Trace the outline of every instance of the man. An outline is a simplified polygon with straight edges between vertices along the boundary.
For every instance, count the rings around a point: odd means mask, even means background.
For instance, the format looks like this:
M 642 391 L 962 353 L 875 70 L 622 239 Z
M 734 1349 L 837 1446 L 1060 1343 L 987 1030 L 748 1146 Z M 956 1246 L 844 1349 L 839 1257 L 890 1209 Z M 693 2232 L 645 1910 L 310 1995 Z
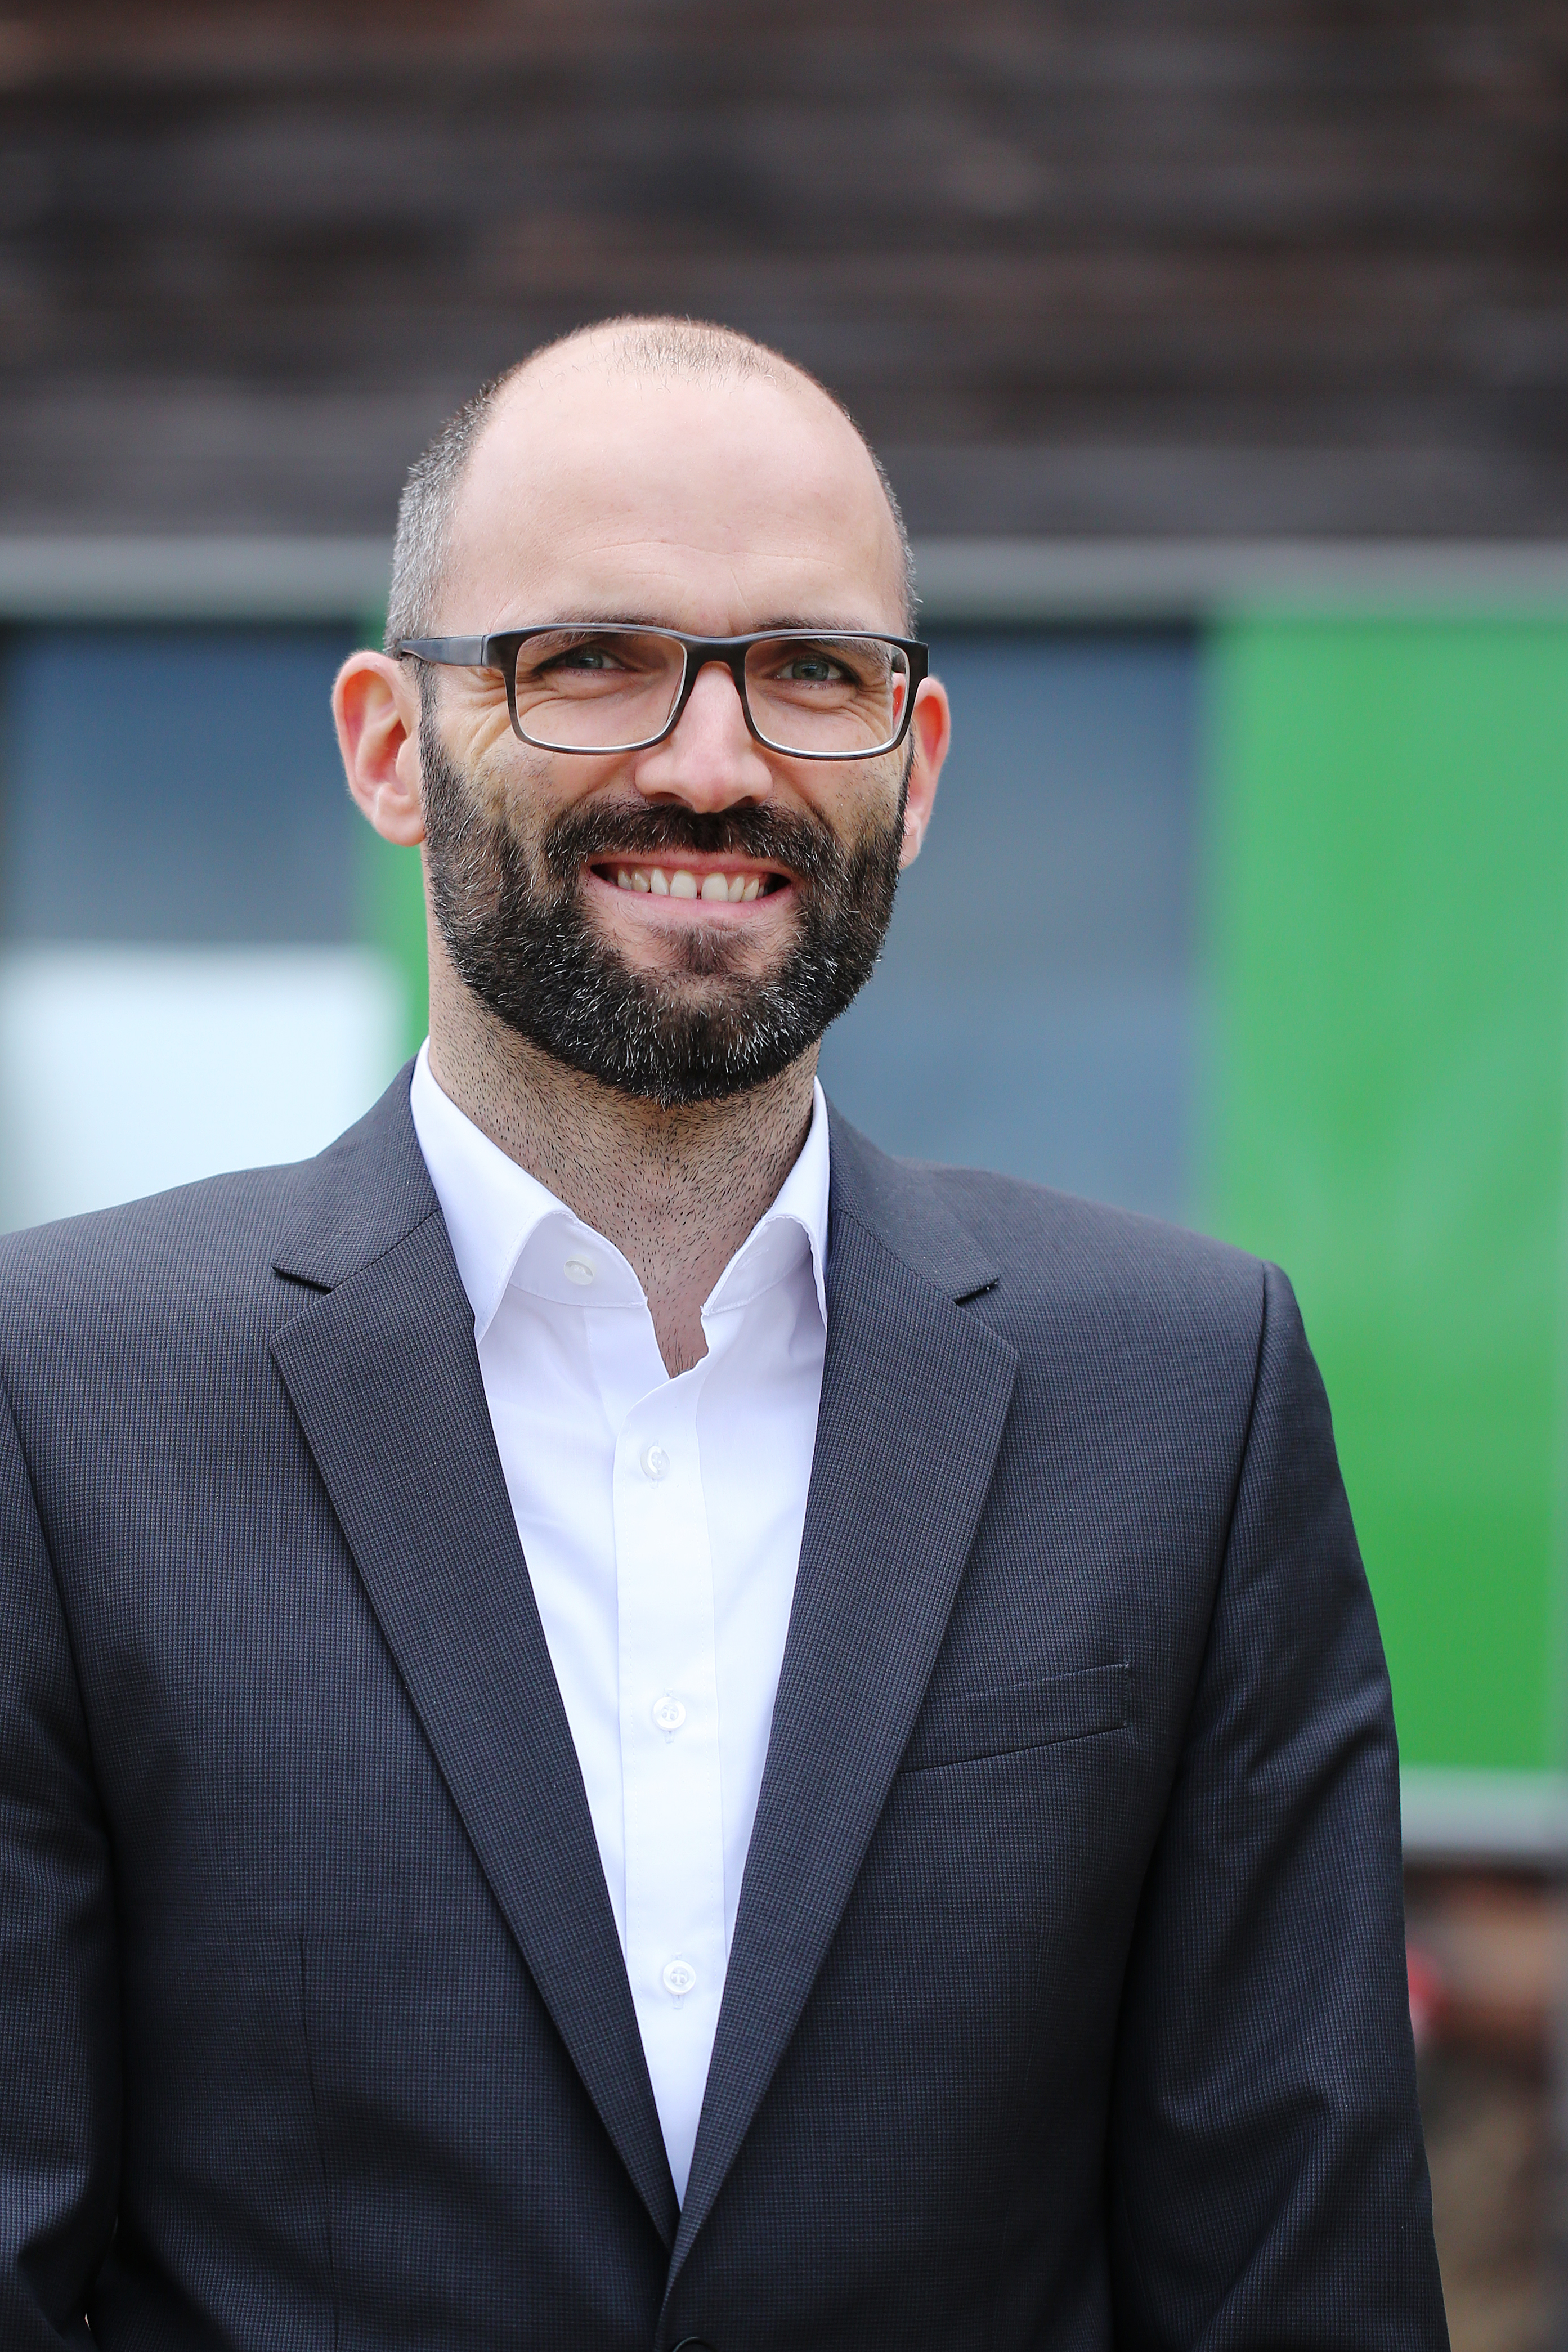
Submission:
M 912 635 L 902 527 L 866 445 L 812 380 L 739 336 L 675 321 L 620 320 L 549 349 L 469 404 L 415 469 L 401 517 L 387 652 L 353 656 L 335 691 L 350 789 L 384 837 L 424 844 L 432 948 L 429 1046 L 363 1121 L 312 1164 L 217 1181 L 6 1244 L 0 1347 L 4 1640 L 0 2336 L 8 2352 L 85 2340 L 118 2347 L 1440 2347 L 1445 2340 L 1404 2000 L 1394 1746 L 1384 1672 L 1316 1375 L 1283 1277 L 1216 1245 L 1009 1181 L 893 1163 L 830 1114 L 814 1083 L 818 1038 L 866 977 L 932 812 L 949 714 Z

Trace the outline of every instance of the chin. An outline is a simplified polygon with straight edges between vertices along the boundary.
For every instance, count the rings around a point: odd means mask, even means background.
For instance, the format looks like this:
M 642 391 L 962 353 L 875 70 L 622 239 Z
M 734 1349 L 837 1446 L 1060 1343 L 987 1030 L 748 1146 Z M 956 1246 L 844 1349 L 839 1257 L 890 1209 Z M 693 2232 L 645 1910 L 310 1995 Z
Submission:
M 694 992 L 705 982 L 719 983 L 742 979 L 756 983 L 771 976 L 787 959 L 790 941 L 769 941 L 767 950 L 736 933 L 694 927 L 687 933 L 671 933 L 666 940 L 651 940 L 640 934 L 635 941 L 602 933 L 606 945 L 637 978 L 653 982 L 689 983 Z

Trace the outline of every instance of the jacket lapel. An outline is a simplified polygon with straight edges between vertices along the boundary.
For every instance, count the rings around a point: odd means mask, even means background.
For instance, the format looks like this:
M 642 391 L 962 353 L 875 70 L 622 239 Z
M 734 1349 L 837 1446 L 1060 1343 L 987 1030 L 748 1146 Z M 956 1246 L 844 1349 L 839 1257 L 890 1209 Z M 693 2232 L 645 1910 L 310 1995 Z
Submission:
M 472 1317 L 411 1123 L 406 1072 L 368 1118 L 306 1172 L 301 1213 L 278 1256 L 276 1268 L 322 1293 L 276 1334 L 271 1349 L 379 1622 L 482 1868 L 573 2061 L 667 2246 L 676 2232 L 675 2194 L 581 1773 L 505 1489 L 474 1347 Z
M 794 1606 L 692 2169 L 671 2264 L 671 2281 L 710 2209 L 797 2022 L 858 1873 L 936 1658 L 992 1475 L 1017 1366 L 1013 1349 L 962 1304 L 996 1279 L 971 1236 L 942 1210 L 918 1175 L 886 1158 L 836 1118 L 832 1129 L 827 1337 L 816 1444 Z

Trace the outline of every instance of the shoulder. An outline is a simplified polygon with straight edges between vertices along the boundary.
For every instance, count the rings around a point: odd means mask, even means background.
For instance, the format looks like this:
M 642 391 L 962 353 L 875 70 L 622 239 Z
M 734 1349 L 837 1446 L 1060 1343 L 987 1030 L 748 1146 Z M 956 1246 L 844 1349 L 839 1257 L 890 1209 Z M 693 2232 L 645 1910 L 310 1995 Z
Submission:
M 1275 1400 L 1274 1420 L 1294 1420 L 1300 1435 L 1326 1425 L 1326 1409 L 1289 1281 L 1279 1269 L 1238 1250 L 1173 1224 L 983 1171 L 906 1165 L 908 1177 L 964 1232 L 994 1279 L 962 1307 L 1008 1347 L 1016 1359 L 1015 1431 L 1033 1480 L 1045 1471 L 1053 1488 L 1100 1497 L 1111 1486 L 1132 1524 L 1153 1497 L 1163 1514 L 1175 1496 L 1206 1513 L 1211 1534 L 1223 1526 L 1262 1398 Z
M 1236 1247 L 1176 1224 L 987 1171 L 917 1163 L 905 1163 L 981 1246 L 994 1255 L 1011 1288 L 1139 1297 L 1148 1300 L 1206 1298 L 1249 1314 L 1255 1312 L 1266 1270 L 1262 1261 Z
M 1182 1365 L 1200 1375 L 1204 1363 L 1225 1370 L 1225 1384 L 1249 1380 L 1259 1352 L 1272 1288 L 1295 1308 L 1283 1276 L 1241 1250 L 1168 1223 L 982 1171 L 932 1168 L 924 1172 L 943 1203 L 996 1264 L 998 1280 L 986 1303 L 992 1318 L 1027 1352 L 1042 1348 L 1058 1356 L 1068 1346 L 1137 1363 L 1145 1376 Z
M 300 1306 L 300 1285 L 329 1289 L 343 1271 L 391 1246 L 437 1207 L 408 1111 L 408 1072 L 404 1070 L 361 1120 L 311 1160 L 224 1174 L 109 1210 L 0 1237 L 0 1353 L 9 1359 L 16 1349 L 102 1360 L 119 1348 L 174 1346 L 268 1330 Z
M 991 1171 L 892 1157 L 833 1111 L 831 1118 L 832 1199 L 835 1207 L 877 1231 L 899 1254 L 941 1261 L 943 1230 L 961 1244 L 944 1254 L 990 1274 L 983 1286 L 1006 1290 L 1020 1298 L 1047 1297 L 1058 1306 L 1066 1299 L 1184 1304 L 1205 1300 L 1214 1310 L 1254 1319 L 1260 1309 L 1266 1275 L 1273 1271 L 1245 1252 L 1178 1225 Z
M 1295 1306 L 1283 1276 L 1247 1253 L 1173 1224 L 987 1171 L 891 1159 L 840 1121 L 833 1135 L 837 1194 L 846 1213 L 872 1227 L 893 1250 L 936 1281 L 956 1267 L 962 1279 L 943 1284 L 1028 1360 L 1068 1377 L 1097 1370 L 1144 1393 L 1174 1370 L 1184 1385 L 1216 1379 L 1227 1392 L 1238 1382 L 1249 1389 L 1273 1300 L 1292 1318 Z
M 224 1174 L 126 1204 L 0 1237 L 0 1343 L 8 1347 L 52 1333 L 83 1340 L 133 1321 L 193 1328 L 205 1314 L 258 1309 L 271 1281 L 275 1251 L 297 1213 L 310 1162 Z

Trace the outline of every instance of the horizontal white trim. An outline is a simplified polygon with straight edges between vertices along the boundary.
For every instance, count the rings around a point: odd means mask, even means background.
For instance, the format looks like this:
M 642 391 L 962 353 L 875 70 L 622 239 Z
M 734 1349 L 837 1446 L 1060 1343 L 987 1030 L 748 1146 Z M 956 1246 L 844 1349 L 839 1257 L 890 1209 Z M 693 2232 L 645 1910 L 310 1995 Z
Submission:
M 1073 620 L 1200 621 L 1229 610 L 1260 606 L 1374 613 L 1568 608 L 1568 545 L 1558 543 L 1128 541 L 955 539 L 926 541 L 916 548 L 922 624 L 1015 624 Z
M 1414 1767 L 1404 1769 L 1401 1780 L 1404 1846 L 1406 1861 L 1433 1863 L 1510 1862 L 1542 1865 L 1568 1862 L 1568 1776 L 1558 1774 Z
M 1568 610 L 1568 544 L 1555 542 L 949 539 L 926 539 L 915 548 L 924 625 L 1202 621 L 1231 608 L 1279 607 L 1354 612 Z M 0 537 L 0 620 L 359 621 L 384 602 L 390 567 L 390 541 L 380 538 L 250 536 L 178 537 Z

